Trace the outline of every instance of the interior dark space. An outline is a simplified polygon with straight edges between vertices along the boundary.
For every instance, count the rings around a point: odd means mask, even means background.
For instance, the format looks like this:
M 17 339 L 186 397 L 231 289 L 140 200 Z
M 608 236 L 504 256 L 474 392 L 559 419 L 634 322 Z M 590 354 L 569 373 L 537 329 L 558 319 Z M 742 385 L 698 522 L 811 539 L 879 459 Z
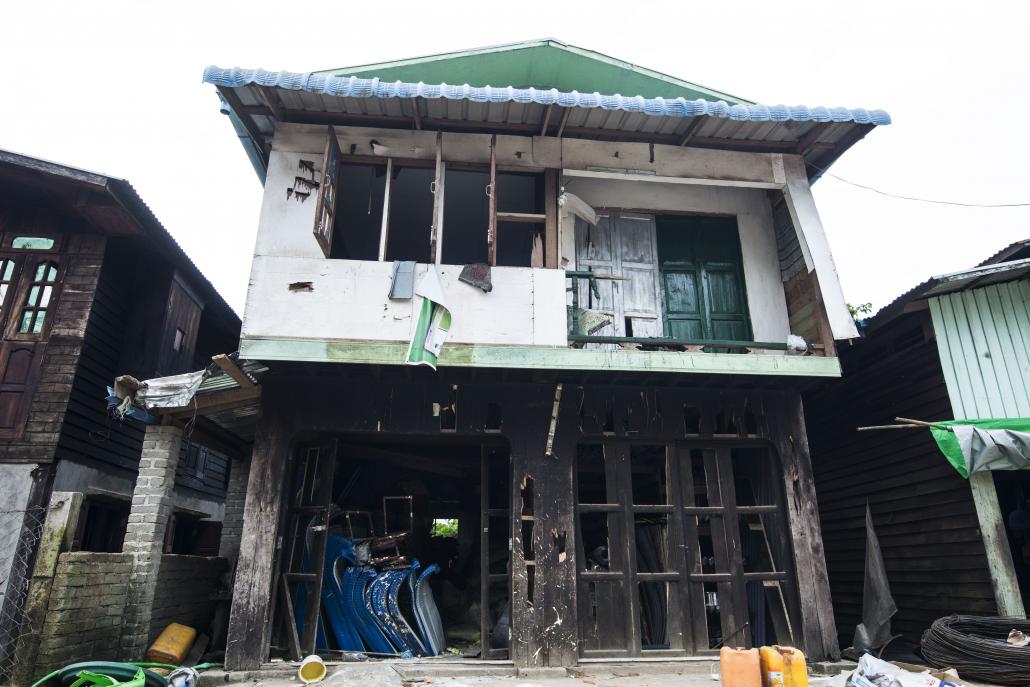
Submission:
M 293 571 L 313 572 L 318 560 L 317 516 L 311 517 L 321 494 L 328 521 L 316 652 L 331 659 L 338 652 L 361 651 L 372 657 L 454 655 L 495 658 L 507 656 L 510 588 L 509 452 L 505 445 L 462 442 L 370 442 L 355 438 L 339 438 L 335 444 L 335 457 L 330 467 L 328 452 L 319 454 L 325 460 L 312 462 L 308 448 L 299 447 L 290 469 L 293 478 L 286 497 L 291 506 L 281 567 L 294 609 L 292 615 L 298 638 L 303 641 L 310 585 L 289 583 Z M 291 627 L 281 625 L 277 645 L 289 650 Z M 486 653 L 481 648 L 484 628 L 488 636 Z M 480 600 L 486 589 L 488 601 L 485 613 Z M 320 482 L 331 475 L 331 490 Z
M 433 262 L 430 249 L 433 203 L 432 184 L 436 175 L 432 168 L 394 166 L 390 192 L 390 201 L 386 261 L 400 260 L 404 261 Z
M 340 165 L 338 181 L 338 189 L 331 258 L 337 259 L 378 260 L 386 179 L 386 165 Z

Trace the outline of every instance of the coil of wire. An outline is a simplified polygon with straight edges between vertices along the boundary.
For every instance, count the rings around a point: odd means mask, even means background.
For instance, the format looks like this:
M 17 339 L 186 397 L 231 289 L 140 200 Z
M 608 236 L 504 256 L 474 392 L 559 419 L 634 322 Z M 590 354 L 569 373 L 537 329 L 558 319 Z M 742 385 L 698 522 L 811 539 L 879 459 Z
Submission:
M 973 678 L 1006 685 L 1030 685 L 1030 646 L 1019 647 L 1008 644 L 1007 639 L 1011 630 L 1016 629 L 1030 635 L 1030 621 L 1024 618 L 953 615 L 936 620 L 922 636 L 921 644 L 923 656 L 936 667 L 956 669 L 962 678 Z

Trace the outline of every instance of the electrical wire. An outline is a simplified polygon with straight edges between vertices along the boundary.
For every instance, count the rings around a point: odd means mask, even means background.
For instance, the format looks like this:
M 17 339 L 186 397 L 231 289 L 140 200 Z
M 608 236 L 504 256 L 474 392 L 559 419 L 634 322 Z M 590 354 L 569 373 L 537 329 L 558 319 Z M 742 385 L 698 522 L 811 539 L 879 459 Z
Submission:
M 836 175 L 817 165 L 806 161 L 806 164 L 820 171 L 825 175 L 847 184 L 873 192 L 883 196 L 896 199 L 943 205 L 973 208 L 1005 208 L 1030 207 L 1030 202 L 1000 203 L 973 203 L 926 198 L 896 194 L 884 191 L 873 187 L 848 180 Z
M 1027 685 L 1030 674 L 1030 647 L 1019 647 L 1007 644 L 1006 640 L 1011 630 L 1016 629 L 1026 633 L 1030 632 L 1030 622 L 1023 618 L 967 616 L 953 615 L 936 620 L 923 635 L 921 645 L 923 655 L 933 666 L 955 668 L 963 678 L 973 678 L 1003 685 Z

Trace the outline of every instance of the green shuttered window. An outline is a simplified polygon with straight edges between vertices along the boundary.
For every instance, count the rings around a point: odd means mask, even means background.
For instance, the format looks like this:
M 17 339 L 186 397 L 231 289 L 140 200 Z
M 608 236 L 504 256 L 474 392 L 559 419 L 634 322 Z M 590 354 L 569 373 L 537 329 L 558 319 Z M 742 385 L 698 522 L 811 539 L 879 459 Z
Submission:
M 657 218 L 657 249 L 663 281 L 665 313 L 665 335 L 681 339 L 713 339 L 744 341 L 752 339 L 743 272 L 739 234 L 735 217 L 713 217 L 667 216 Z

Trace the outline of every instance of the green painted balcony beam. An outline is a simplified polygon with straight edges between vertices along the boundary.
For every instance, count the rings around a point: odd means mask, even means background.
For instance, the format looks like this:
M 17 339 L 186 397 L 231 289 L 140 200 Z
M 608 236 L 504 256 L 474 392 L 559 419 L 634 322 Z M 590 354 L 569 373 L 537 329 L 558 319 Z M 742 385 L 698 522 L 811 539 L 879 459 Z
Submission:
M 448 343 L 443 347 L 439 361 L 439 367 L 466 367 L 524 369 L 699 374 L 753 375 L 795 377 L 839 377 L 841 373 L 838 358 L 819 356 L 791 356 L 779 354 L 752 354 L 630 350 L 626 349 L 582 349 L 563 347 Z M 400 342 L 260 338 L 246 337 L 240 342 L 241 358 L 265 361 L 283 361 L 385 365 L 403 365 L 409 343 Z

